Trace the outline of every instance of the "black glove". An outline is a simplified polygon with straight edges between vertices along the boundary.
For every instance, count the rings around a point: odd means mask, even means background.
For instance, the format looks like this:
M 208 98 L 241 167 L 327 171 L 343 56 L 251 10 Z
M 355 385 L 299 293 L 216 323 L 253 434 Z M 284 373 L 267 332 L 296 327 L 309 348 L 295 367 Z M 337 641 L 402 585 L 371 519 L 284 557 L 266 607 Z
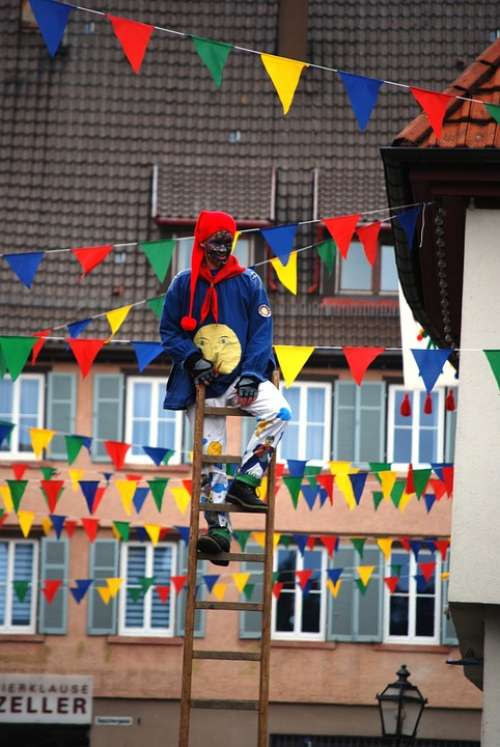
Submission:
M 212 363 L 202 357 L 200 353 L 194 353 L 188 357 L 184 363 L 184 366 L 188 371 L 193 379 L 195 384 L 201 383 L 207 385 L 208 385 L 215 379 L 215 374 Z
M 252 377 L 248 376 L 242 376 L 237 383 L 236 386 L 237 393 L 239 398 L 248 401 L 248 403 L 252 402 L 257 396 L 259 382 Z

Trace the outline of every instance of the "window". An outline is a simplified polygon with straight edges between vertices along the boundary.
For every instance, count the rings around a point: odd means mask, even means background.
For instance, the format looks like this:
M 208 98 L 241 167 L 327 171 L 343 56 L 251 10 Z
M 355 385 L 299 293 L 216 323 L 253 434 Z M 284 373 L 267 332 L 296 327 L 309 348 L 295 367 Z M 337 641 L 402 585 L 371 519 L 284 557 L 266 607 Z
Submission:
M 0 380 L 0 420 L 17 423 L 9 438 L 4 441 L 0 449 L 0 456 L 12 458 L 21 458 L 34 459 L 29 428 L 43 427 L 44 395 L 44 379 L 42 375 L 34 374 L 25 374 L 18 377 L 14 382 L 7 376 Z
M 133 444 L 126 461 L 133 463 L 150 463 L 150 459 L 142 450 L 141 445 L 169 448 L 176 450 L 169 463 L 179 463 L 182 449 L 182 423 L 183 415 L 182 411 L 163 410 L 163 403 L 165 383 L 164 378 L 129 377 L 127 381 L 126 434 L 126 441 Z
M 275 565 L 274 569 L 277 573 L 277 581 L 284 584 L 278 600 L 273 598 L 272 623 L 273 637 L 277 639 L 291 639 L 324 640 L 325 636 L 326 602 L 325 597 L 326 553 L 321 549 L 304 550 L 303 556 L 296 547 L 278 547 L 275 556 Z M 312 573 L 304 591 L 299 584 L 295 571 L 311 570 Z
M 278 449 L 278 458 L 282 460 L 293 459 L 310 460 L 312 465 L 326 462 L 331 456 L 331 384 L 299 382 L 288 388 L 281 388 L 291 408 L 292 415 Z
M 421 550 L 418 555 L 418 564 L 413 552 L 409 552 L 403 549 L 395 549 L 391 554 L 391 562 L 386 564 L 386 576 L 399 576 L 398 584 L 393 594 L 387 590 L 385 604 L 385 623 L 384 638 L 389 642 L 436 644 L 440 642 L 440 624 L 441 564 L 439 555 L 426 550 Z M 420 563 L 436 562 L 435 572 L 426 578 L 419 567 Z
M 349 251 L 346 260 L 338 254 L 337 265 L 337 290 L 341 293 L 392 294 L 398 292 L 398 278 L 393 245 L 380 244 L 379 253 L 373 267 L 368 263 L 362 244 L 354 240 L 350 245 Z
M 175 274 L 183 270 L 190 269 L 191 265 L 191 258 L 193 243 L 193 237 L 176 237 L 176 242 L 174 273 Z M 234 255 L 242 266 L 248 267 L 253 260 L 253 255 L 252 250 L 251 239 L 240 236 L 238 239 Z
M 37 584 L 38 548 L 35 542 L 22 540 L 0 541 L 0 633 L 35 633 Z
M 121 577 L 125 579 L 125 583 L 121 591 L 119 617 L 119 633 L 127 635 L 174 636 L 175 594 L 169 594 L 167 602 L 163 602 L 154 588 L 157 585 L 169 585 L 171 576 L 175 575 L 176 559 L 176 545 L 172 543 L 162 543 L 154 546 L 150 543 L 127 543 L 122 546 L 122 558 Z
M 388 461 L 396 465 L 412 463 L 414 466 L 443 461 L 444 425 L 444 390 L 436 389 L 431 393 L 432 401 L 432 414 L 424 414 L 424 404 L 427 392 L 417 391 L 408 392 L 411 406 L 411 416 L 405 417 L 400 414 L 400 408 L 405 393 L 404 386 L 391 386 L 389 390 L 388 441 Z
M 351 381 L 340 380 L 335 382 L 335 398 L 334 441 L 333 452 L 336 459 L 349 461 L 359 464 L 365 464 L 371 461 L 383 461 L 384 457 L 385 435 L 385 382 L 366 382 L 359 386 Z

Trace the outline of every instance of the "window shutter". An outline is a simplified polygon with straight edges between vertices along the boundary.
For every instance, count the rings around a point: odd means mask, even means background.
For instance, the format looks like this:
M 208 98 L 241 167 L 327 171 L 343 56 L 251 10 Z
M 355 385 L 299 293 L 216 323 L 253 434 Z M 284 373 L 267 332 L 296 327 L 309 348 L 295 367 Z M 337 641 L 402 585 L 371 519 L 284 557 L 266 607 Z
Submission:
M 54 635 L 64 635 L 67 631 L 67 612 L 69 549 L 67 539 L 56 540 L 42 537 L 41 547 L 40 595 L 39 632 Z M 62 579 L 63 583 L 53 601 L 49 605 L 41 590 L 46 579 Z
M 453 412 L 445 411 L 446 422 L 445 431 L 445 462 L 454 463 L 456 433 L 457 415 L 457 408 Z M 458 388 L 454 386 L 453 392 L 456 403 L 458 407 Z
M 103 440 L 121 440 L 123 428 L 123 402 L 124 382 L 122 374 L 95 374 L 93 380 L 93 431 L 92 454 L 94 461 L 109 462 L 110 458 L 103 445 Z
M 335 385 L 334 410 L 334 439 L 333 452 L 338 460 L 354 461 L 356 457 L 355 437 L 356 431 L 356 386 L 353 382 L 336 380 Z
M 375 567 L 364 595 L 359 589 L 357 584 L 353 581 L 354 595 L 354 640 L 362 642 L 374 642 L 382 640 L 382 625 L 384 590 L 383 574 L 383 556 L 378 548 L 365 547 L 363 558 L 356 557 L 357 565 L 371 565 Z M 356 572 L 355 577 L 359 576 Z
M 89 577 L 95 580 L 89 591 L 88 616 L 87 631 L 89 635 L 104 635 L 116 633 L 117 617 L 117 605 L 118 597 L 112 598 L 106 606 L 97 591 L 98 586 L 106 586 L 97 580 L 118 577 L 119 551 L 119 542 L 115 540 L 97 540 L 90 545 L 90 562 Z
M 76 405 L 76 375 L 72 373 L 62 373 L 50 372 L 48 376 L 47 399 L 47 428 L 62 432 L 64 434 L 70 434 L 74 432 Z M 48 458 L 66 459 L 66 452 L 64 436 L 56 433 L 47 451 Z
M 354 584 L 353 580 L 355 559 L 354 554 L 354 548 L 345 546 L 340 548 L 334 554 L 334 563 L 329 559 L 329 568 L 344 568 L 341 578 L 343 582 L 336 599 L 328 590 L 327 625 L 327 640 L 349 641 L 353 640 L 354 604 Z M 356 586 L 356 594 L 359 591 Z
M 355 458 L 358 463 L 366 463 L 372 461 L 383 461 L 385 454 L 385 382 L 367 382 L 357 389 L 357 401 L 359 405 L 357 423 L 357 435 L 356 439 L 357 445 Z
M 248 584 L 254 584 L 254 588 L 251 600 L 252 603 L 261 603 L 263 596 L 263 574 L 264 564 L 252 562 L 240 562 L 240 572 L 252 572 Z M 261 637 L 262 625 L 262 613 L 242 611 L 240 614 L 240 638 L 247 638 L 258 639 Z M 262 552 L 262 547 L 250 540 L 246 544 L 245 552 L 252 553 Z M 247 601 L 245 595 L 241 594 L 240 601 Z
M 175 635 L 180 636 L 184 636 L 184 622 L 186 606 L 187 584 L 180 594 L 176 598 L 176 612 Z M 179 541 L 178 546 L 177 575 L 183 575 L 187 573 L 188 553 L 188 549 L 185 542 Z M 205 624 L 205 612 L 201 610 L 196 610 L 195 614 L 194 637 L 200 638 L 204 636 Z M 198 563 L 197 583 L 200 587 L 197 594 L 197 599 L 203 599 L 205 592 L 205 585 L 202 579 L 202 575 L 206 573 L 206 567 L 207 561 L 203 561 L 202 563 Z
M 459 642 L 457 636 L 454 624 L 448 609 L 448 595 L 449 581 L 444 579 L 441 583 L 441 608 L 442 612 L 441 619 L 441 641 L 443 645 L 452 646 L 458 646 Z M 444 571 L 449 571 L 449 565 L 450 555 L 448 550 L 445 563 L 444 561 L 442 569 Z

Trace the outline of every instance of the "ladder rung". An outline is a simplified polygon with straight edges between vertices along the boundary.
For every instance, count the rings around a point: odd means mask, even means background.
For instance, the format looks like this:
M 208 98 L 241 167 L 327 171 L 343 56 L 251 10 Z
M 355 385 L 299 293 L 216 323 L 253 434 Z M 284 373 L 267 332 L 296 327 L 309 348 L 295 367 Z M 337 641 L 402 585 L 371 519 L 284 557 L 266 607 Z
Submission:
M 204 415 L 215 416 L 228 416 L 251 417 L 255 417 L 250 413 L 235 407 L 215 407 L 207 406 L 204 411 Z
M 197 552 L 197 559 L 208 560 L 223 560 L 234 561 L 257 562 L 265 562 L 265 553 L 221 553 L 215 554 L 203 553 Z
M 262 612 L 263 608 L 263 603 L 229 602 L 203 601 L 196 601 L 195 604 L 196 609 L 226 610 L 232 610 L 251 611 Z
M 197 700 L 191 700 L 191 708 L 210 709 L 244 710 L 253 711 L 259 711 L 259 703 L 256 701 L 234 700 Z
M 206 512 L 206 511 L 227 512 L 237 512 L 246 513 L 261 514 L 265 515 L 267 512 L 267 506 L 265 511 L 261 509 L 253 511 L 251 509 L 247 509 L 235 504 L 229 503 L 219 503 L 217 504 L 209 502 L 200 502 L 199 506 L 199 510 Z
M 260 653 L 254 652 L 226 651 L 216 651 L 198 650 L 193 652 L 193 658 L 198 659 L 223 660 L 233 660 L 256 661 L 260 661 L 261 656 Z
M 216 463 L 231 464 L 241 464 L 241 456 L 229 455 L 224 454 L 218 455 L 207 455 L 203 454 L 202 457 L 202 462 L 206 464 Z

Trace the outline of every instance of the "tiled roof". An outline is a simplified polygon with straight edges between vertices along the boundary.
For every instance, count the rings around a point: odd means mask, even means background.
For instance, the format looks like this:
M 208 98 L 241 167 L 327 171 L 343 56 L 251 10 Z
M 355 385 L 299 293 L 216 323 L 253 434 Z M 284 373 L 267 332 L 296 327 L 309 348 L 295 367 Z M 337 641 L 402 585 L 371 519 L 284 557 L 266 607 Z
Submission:
M 396 132 L 419 111 L 410 94 L 384 87 L 366 134 L 360 133 L 340 82 L 332 72 L 306 69 L 288 117 L 283 117 L 275 92 L 256 55 L 233 52 L 228 59 L 221 91 L 216 91 L 207 69 L 202 65 L 189 40 L 155 32 L 139 76 L 132 74 L 107 21 L 74 11 L 60 55 L 51 61 L 37 30 L 19 33 L 19 0 L 1 0 L 0 58 L 2 105 L 0 112 L 0 248 L 5 251 L 57 248 L 160 238 L 160 229 L 152 217 L 152 181 L 154 164 L 161 164 L 160 209 L 191 218 L 202 203 L 217 194 L 225 173 L 238 174 L 243 180 L 262 179 L 262 192 L 247 204 L 250 217 L 268 219 L 268 181 L 272 168 L 276 168 L 276 222 L 283 223 L 311 218 L 316 200 L 320 217 L 383 207 L 386 201 L 379 147 L 392 141 Z M 397 0 L 335 1 L 309 0 L 308 59 L 315 63 L 441 90 L 487 43 L 498 25 L 497 0 L 402 3 Z M 76 262 L 65 253 L 45 259 L 31 293 L 23 288 L 0 262 L 1 332 L 24 333 L 155 295 L 161 289 L 140 251 L 125 249 L 125 262 L 110 257 L 80 284 Z M 278 2 L 271 0 L 248 2 L 170 0 L 166 6 L 150 0 L 112 0 L 112 13 L 276 53 Z M 278 340 L 305 343 L 310 341 L 312 319 L 318 320 L 314 334 L 325 344 L 384 341 L 371 339 L 371 312 L 337 321 L 318 295 L 294 297 L 277 293 L 275 315 Z M 157 337 L 157 321 L 149 310 L 133 310 L 119 336 L 149 339 Z M 375 317 L 376 334 L 387 335 L 387 345 L 398 335 L 396 318 Z M 311 252 L 303 252 L 300 262 L 301 291 L 308 287 L 316 259 Z M 214 176 L 195 196 L 191 191 L 193 168 Z M 102 2 L 87 0 L 88 7 L 105 8 Z M 170 178 L 175 185 L 176 196 L 167 194 Z M 299 244 L 311 238 L 304 229 Z M 320 190 L 315 195 L 315 169 Z

